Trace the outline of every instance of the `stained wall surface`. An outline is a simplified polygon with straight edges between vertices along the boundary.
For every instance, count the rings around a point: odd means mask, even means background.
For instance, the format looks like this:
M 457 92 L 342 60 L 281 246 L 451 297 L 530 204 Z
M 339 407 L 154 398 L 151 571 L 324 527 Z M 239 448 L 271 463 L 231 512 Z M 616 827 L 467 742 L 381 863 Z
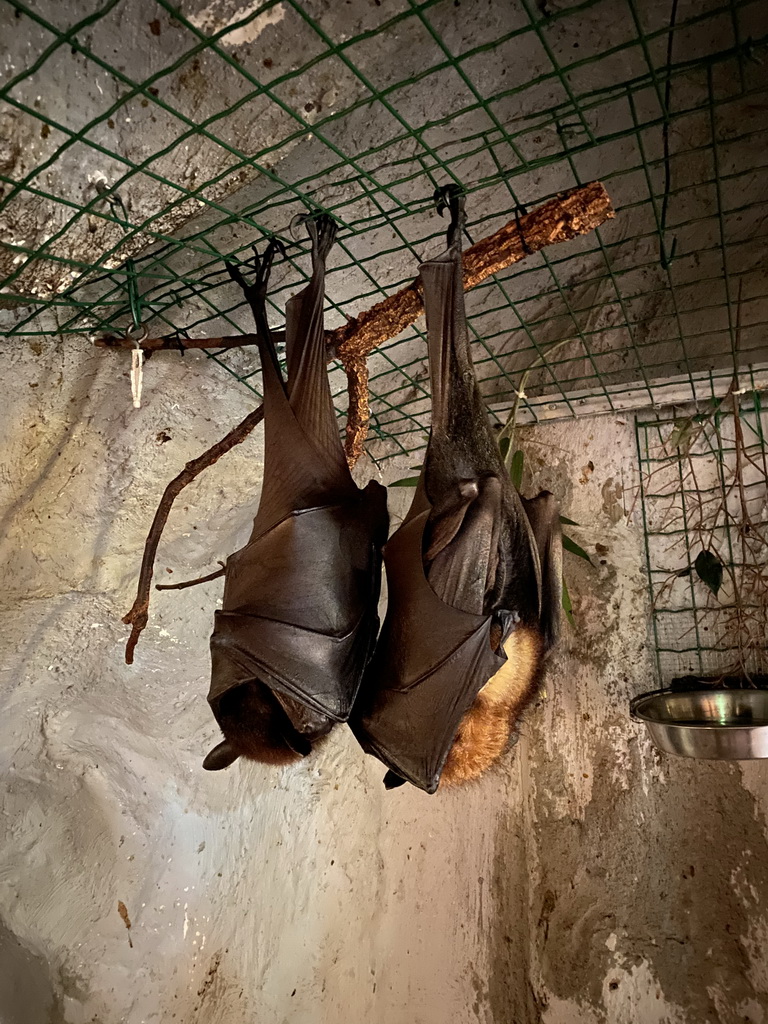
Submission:
M 764 1024 L 768 1017 L 766 805 L 768 784 L 764 765 L 700 764 L 658 756 L 626 714 L 629 697 L 653 686 L 633 423 L 611 417 L 549 426 L 524 437 L 530 474 L 524 485 L 554 489 L 581 545 L 596 554 L 594 568 L 567 555 L 566 571 L 576 618 L 512 749 L 496 773 L 464 791 L 427 796 L 408 787 L 385 793 L 381 766 L 361 753 L 348 732 L 339 729 L 312 761 L 283 769 L 237 764 L 221 774 L 204 774 L 199 763 L 217 735 L 207 706 L 208 636 L 222 582 L 154 596 L 151 620 L 131 669 L 123 663 L 124 614 L 131 602 L 146 528 L 163 486 L 183 465 L 247 412 L 249 395 L 213 364 L 193 355 L 157 355 L 147 366 L 143 409 L 132 410 L 125 358 L 91 350 L 83 341 L 15 343 L 3 356 L 0 629 L 0 1020 L 5 1024 L 145 1024 L 168 1021 L 213 1023 L 528 1024 Z M 261 480 L 261 440 L 254 436 L 187 490 L 173 514 L 158 556 L 158 578 L 178 580 L 206 573 L 245 538 Z M 410 493 L 393 492 L 393 522 Z

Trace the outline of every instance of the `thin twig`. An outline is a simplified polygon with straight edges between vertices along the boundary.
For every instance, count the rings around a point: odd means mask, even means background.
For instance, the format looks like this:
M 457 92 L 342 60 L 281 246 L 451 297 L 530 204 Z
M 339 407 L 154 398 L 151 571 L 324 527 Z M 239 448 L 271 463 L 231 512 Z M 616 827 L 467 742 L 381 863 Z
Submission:
M 182 590 L 217 579 L 225 575 L 226 567 L 223 562 L 219 562 L 221 568 L 207 575 L 191 580 L 173 584 L 157 584 L 154 589 L 163 591 L 174 590 Z

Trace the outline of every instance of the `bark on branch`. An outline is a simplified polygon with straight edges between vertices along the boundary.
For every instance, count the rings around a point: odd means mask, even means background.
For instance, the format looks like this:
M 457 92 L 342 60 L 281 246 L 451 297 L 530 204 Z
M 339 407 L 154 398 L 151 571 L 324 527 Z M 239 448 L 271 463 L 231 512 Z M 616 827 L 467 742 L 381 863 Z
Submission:
M 479 241 L 463 253 L 464 290 L 470 290 L 486 279 L 547 246 L 566 241 L 590 232 L 615 215 L 607 192 L 601 182 L 592 182 L 563 193 L 531 211 L 509 222 L 493 234 Z M 335 352 L 342 359 L 368 355 L 377 346 L 394 337 L 417 320 L 425 311 L 417 278 L 405 287 L 330 333 Z
M 544 248 L 588 233 L 615 216 L 608 193 L 600 182 L 592 182 L 563 193 L 515 219 L 465 251 L 463 257 L 464 287 L 468 291 L 490 276 Z M 378 346 L 397 335 L 417 320 L 424 310 L 417 278 L 405 287 L 333 331 L 326 332 L 330 360 L 336 356 L 341 360 L 347 375 L 349 390 L 346 449 L 348 460 L 352 466 L 362 452 L 369 418 L 366 356 Z M 136 643 L 147 623 L 154 562 L 159 540 L 174 501 L 180 492 L 205 469 L 246 438 L 263 417 L 263 408 L 259 407 L 205 453 L 188 463 L 179 475 L 166 487 L 155 515 L 146 541 L 135 602 L 123 621 L 132 627 L 126 650 L 126 661 L 131 664 Z M 140 344 L 145 351 L 176 350 L 182 348 L 227 348 L 256 343 L 256 334 L 181 341 L 176 336 L 144 339 Z M 134 348 L 133 339 L 108 336 L 95 341 L 96 345 L 107 348 Z

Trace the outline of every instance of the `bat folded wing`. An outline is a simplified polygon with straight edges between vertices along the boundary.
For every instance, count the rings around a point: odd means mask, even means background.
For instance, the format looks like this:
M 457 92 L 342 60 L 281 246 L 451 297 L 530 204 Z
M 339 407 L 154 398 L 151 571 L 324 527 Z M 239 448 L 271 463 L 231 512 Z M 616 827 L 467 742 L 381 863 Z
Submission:
M 349 714 L 371 644 L 371 634 L 375 635 L 375 622 L 368 609 L 346 636 L 338 637 L 311 631 L 289 623 L 220 611 L 215 613 L 214 631 L 211 638 L 212 678 L 208 699 L 215 716 L 223 694 L 244 683 L 257 679 L 274 691 L 284 693 L 336 721 L 345 721 Z
M 514 618 L 507 614 L 474 615 L 446 604 L 434 593 L 424 575 L 421 559 L 423 534 L 429 513 L 425 512 L 403 524 L 386 545 L 384 557 L 390 584 L 389 607 L 377 648 L 367 669 L 350 724 L 361 746 L 397 774 L 428 793 L 434 793 L 463 716 L 480 690 L 507 660 L 499 643 L 495 651 L 491 643 L 491 629 L 496 622 L 506 637 Z
M 216 612 L 211 644 L 212 674 L 208 699 L 215 717 L 224 696 L 238 686 L 257 680 L 271 690 L 336 721 L 347 720 L 378 630 L 377 604 L 380 581 L 380 532 L 386 529 L 385 489 L 374 484 L 361 493 L 358 501 L 295 512 L 229 558 L 222 611 Z M 291 718 L 290 701 L 282 705 Z

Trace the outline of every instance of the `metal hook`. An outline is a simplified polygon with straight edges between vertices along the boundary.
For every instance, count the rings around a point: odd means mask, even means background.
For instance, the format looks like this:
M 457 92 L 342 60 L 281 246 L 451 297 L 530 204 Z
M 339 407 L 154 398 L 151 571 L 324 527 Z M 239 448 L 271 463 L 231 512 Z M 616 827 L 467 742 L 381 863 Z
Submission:
M 131 330 L 126 333 L 126 338 L 134 343 L 135 348 L 139 349 L 141 348 L 141 344 L 148 336 L 148 327 L 144 324 L 139 324 Z M 139 332 L 137 337 L 134 336 L 137 331 Z

